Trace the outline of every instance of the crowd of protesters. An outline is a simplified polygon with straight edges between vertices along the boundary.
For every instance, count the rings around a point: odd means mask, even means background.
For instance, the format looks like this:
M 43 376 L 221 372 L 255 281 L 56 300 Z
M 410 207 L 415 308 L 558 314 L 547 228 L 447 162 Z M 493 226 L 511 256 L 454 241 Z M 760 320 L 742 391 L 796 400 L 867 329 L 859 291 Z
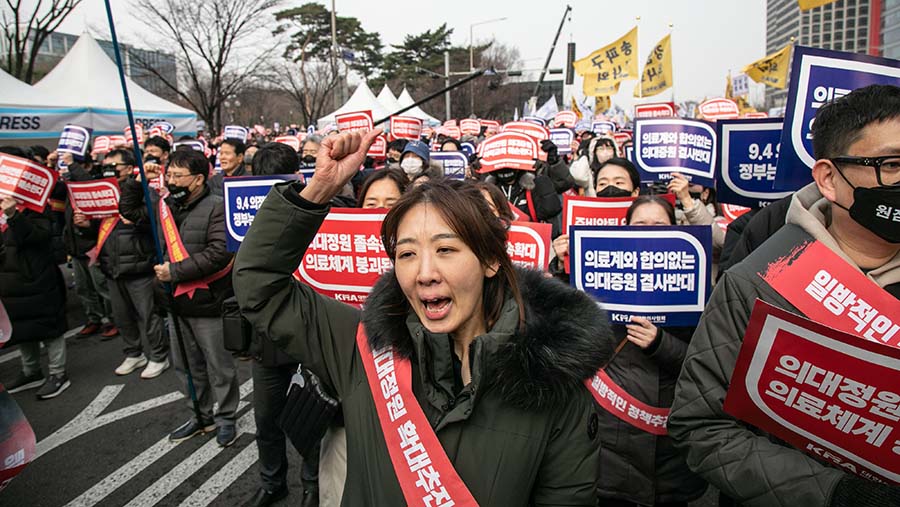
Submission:
M 221 447 L 233 444 L 239 396 L 236 359 L 251 357 L 260 485 L 247 505 L 267 506 L 287 496 L 289 431 L 278 422 L 295 374 L 305 370 L 340 407 L 320 442 L 303 452 L 303 505 L 400 505 L 409 500 L 367 379 L 367 357 L 391 349 L 395 363 L 411 364 L 411 403 L 419 406 L 463 487 L 478 505 L 684 506 L 704 495 L 710 483 L 720 491 L 720 505 L 900 506 L 898 488 L 859 479 L 723 412 L 723 403 L 755 299 L 802 313 L 755 274 L 806 238 L 815 238 L 894 297 L 900 297 L 900 225 L 873 221 L 877 206 L 900 207 L 900 87 L 870 85 L 821 107 L 813 127 L 815 158 L 812 183 L 779 202 L 751 212 L 724 229 L 714 188 L 702 188 L 676 172 L 666 185 L 646 184 L 614 138 L 583 131 L 573 155 L 561 155 L 550 140 L 540 144 L 546 156 L 529 169 L 498 167 L 485 171 L 472 153 L 463 180 L 448 178 L 430 152 L 462 150 L 463 143 L 480 144 L 490 133 L 454 138 L 435 134 L 415 140 L 392 139 L 381 159 L 366 156 L 379 131 L 344 133 L 331 129 L 305 136 L 298 149 L 275 141 L 276 132 L 252 132 L 248 139 L 218 138 L 196 144 L 155 135 L 142 141 L 145 181 L 141 181 L 132 149 L 121 147 L 78 159 L 40 149 L 0 148 L 4 152 L 56 167 L 63 156 L 65 170 L 44 214 L 18 208 L 12 198 L 2 198 L 3 241 L 0 253 L 0 298 L 10 315 L 21 354 L 20 376 L 5 387 L 13 393 L 35 388 L 40 399 L 51 399 L 69 387 L 64 337 L 66 284 L 58 266 L 70 262 L 86 319 L 77 335 L 122 339 L 123 362 L 110 373 L 154 379 L 173 366 L 188 392 L 186 370 L 189 366 L 200 413 L 171 431 L 172 442 L 214 432 Z M 610 324 L 600 305 L 570 285 L 563 264 L 570 251 L 561 208 L 564 195 L 634 199 L 625 219 L 631 226 L 703 225 L 712 228 L 715 288 L 697 327 L 660 327 L 639 316 L 627 324 Z M 362 310 L 323 296 L 291 277 L 331 207 L 387 208 L 381 237 L 394 269 L 380 278 Z M 222 186 L 230 177 L 306 174 L 272 188 L 236 255 L 227 250 Z M 671 408 L 667 435 L 650 434 L 601 409 L 583 386 L 600 368 L 643 404 Z M 550 223 L 552 260 L 547 274 L 515 268 L 506 253 L 507 227 L 514 220 Z M 119 217 L 108 230 L 67 203 L 65 182 L 116 177 L 120 190 Z M 237 352 L 224 345 L 223 315 L 231 297 L 252 327 L 249 348 Z M 48 349 L 49 375 L 40 368 L 40 342 Z M 165 261 L 157 262 L 154 243 L 163 245 Z M 423 505 L 444 505 L 439 495 Z M 658 194 L 673 193 L 675 205 Z

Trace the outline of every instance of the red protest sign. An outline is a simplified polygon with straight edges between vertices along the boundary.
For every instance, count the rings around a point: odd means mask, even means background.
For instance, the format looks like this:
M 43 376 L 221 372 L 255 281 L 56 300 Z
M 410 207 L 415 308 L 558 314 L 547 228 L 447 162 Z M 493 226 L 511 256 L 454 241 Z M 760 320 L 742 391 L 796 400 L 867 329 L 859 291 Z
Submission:
M 397 139 L 402 139 L 417 140 L 422 136 L 423 120 L 414 117 L 398 116 L 392 116 L 390 119 L 390 132 L 393 137 Z
M 95 156 L 105 154 L 112 150 L 113 148 L 110 136 L 97 136 L 94 140 L 91 155 Z
M 134 137 L 130 126 L 126 126 L 124 130 L 124 143 L 131 146 L 134 142 Z M 142 124 L 136 122 L 135 126 L 135 130 L 137 134 L 138 144 L 142 144 L 144 135 L 143 128 Z
M 67 186 L 70 202 L 74 209 L 93 219 L 97 219 L 117 216 L 119 213 L 118 209 L 120 193 L 116 178 L 105 178 L 105 179 L 77 182 L 69 182 Z
M 552 226 L 546 223 L 524 222 L 513 222 L 508 232 L 507 253 L 514 264 L 528 268 L 547 271 L 549 262 L 549 249 Z
M 730 99 L 722 98 L 707 99 L 699 105 L 698 109 L 703 119 L 714 121 L 728 119 L 735 119 L 740 116 L 739 109 L 736 103 Z
M 758 273 L 763 279 L 794 306 L 808 317 L 819 322 L 825 322 L 837 329 L 885 345 L 900 348 L 900 308 L 895 297 L 877 285 L 819 241 L 810 241 L 797 246 L 789 255 L 770 264 L 765 273 Z
M 385 252 L 380 237 L 381 224 L 387 211 L 350 208 L 333 208 L 320 227 L 316 236 L 305 252 L 302 262 L 294 274 L 295 278 L 307 284 L 319 293 L 357 307 L 362 305 L 380 275 L 392 269 L 392 264 Z
M 481 125 L 486 127 L 486 134 L 490 135 L 498 133 L 500 131 L 501 125 L 499 121 L 481 119 L 480 122 Z
M 36 459 L 36 437 L 27 419 L 21 409 L 4 387 L 0 384 L 0 414 L 4 414 L 0 421 L 0 492 L 29 464 Z
M 528 170 L 534 170 L 534 163 L 540 153 L 537 142 L 533 137 L 517 132 L 502 132 L 487 139 L 479 145 L 478 153 L 481 158 L 481 168 L 479 172 L 483 173 L 505 168 Z
M 470 135 L 474 136 L 480 133 L 481 126 L 481 122 L 477 119 L 462 119 L 459 123 L 460 130 L 461 134 L 466 135 Z
M 724 412 L 770 433 L 823 462 L 838 466 L 846 471 L 874 481 L 900 484 L 900 439 L 895 431 L 900 420 L 900 393 L 900 350 L 838 331 L 757 300 L 739 354 L 724 405 Z
M 456 119 L 450 119 L 443 122 L 442 126 L 449 127 L 453 127 L 457 126 L 457 122 Z
M 741 116 L 742 118 L 753 119 L 760 119 L 769 118 L 769 115 L 765 112 L 749 112 L 747 113 L 746 113 Z
M 111 149 L 116 149 L 114 148 L 125 146 L 129 142 L 124 135 L 111 135 L 106 137 L 108 137 L 110 141 L 110 145 Z
M 40 213 L 44 210 L 57 178 L 55 171 L 27 159 L 5 154 L 0 154 L 0 196 L 11 196 L 20 204 L 27 208 Z
M 287 135 L 285 136 L 280 136 L 275 138 L 274 142 L 285 144 L 293 148 L 296 152 L 300 151 L 301 144 L 300 139 L 296 136 Z
M 372 158 L 381 159 L 386 158 L 387 142 L 383 135 L 379 135 L 375 140 L 367 152 L 367 156 Z
M 663 102 L 661 103 L 656 103 L 638 104 L 634 106 L 634 118 L 649 118 L 672 117 L 676 117 L 676 108 L 674 102 Z
M 624 144 L 629 141 L 633 141 L 633 135 L 631 131 L 618 131 L 611 134 L 616 143 L 618 147 L 620 153 L 624 153 Z
M 335 119 L 339 132 L 367 131 L 373 128 L 374 121 L 370 110 L 366 110 L 335 115 Z
M 549 130 L 545 127 L 531 122 L 523 121 L 513 121 L 505 124 L 501 127 L 500 132 L 518 132 L 532 137 L 539 142 L 550 138 Z
M 578 120 L 576 113 L 574 111 L 564 110 L 557 113 L 554 118 L 554 123 L 556 127 L 574 128 L 574 127 Z
M 461 138 L 461 132 L 459 127 L 455 126 L 442 126 L 437 129 L 438 134 L 457 139 Z
M 1 300 L 0 303 L 0 346 L 1 346 L 10 340 L 12 335 L 12 327 L 10 319 L 8 314 Z
M 752 210 L 750 208 L 736 205 L 726 204 L 722 204 L 721 206 L 723 214 L 726 220 L 726 225 L 732 222 L 739 217 Z

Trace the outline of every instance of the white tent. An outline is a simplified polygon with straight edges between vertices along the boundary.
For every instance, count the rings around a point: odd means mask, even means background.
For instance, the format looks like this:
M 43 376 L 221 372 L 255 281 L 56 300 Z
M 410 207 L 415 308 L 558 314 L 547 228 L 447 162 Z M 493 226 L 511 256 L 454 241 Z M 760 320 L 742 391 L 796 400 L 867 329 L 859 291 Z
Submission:
M 397 111 L 403 108 L 388 86 L 386 83 L 377 97 L 379 103 L 392 113 Z
M 6 128 L 0 118 L 0 139 L 10 138 L 45 139 L 57 138 L 66 124 L 71 123 L 93 128 L 93 135 L 121 134 L 128 123 L 117 67 L 93 38 L 84 33 L 58 65 L 39 82 L 31 88 L 37 98 L 21 98 L 15 104 L 7 103 L 5 89 L 0 104 L 0 115 L 12 114 L 33 118 L 31 123 L 39 126 L 27 132 L 16 131 Z M 196 113 L 158 97 L 126 78 L 135 120 L 147 127 L 158 121 L 168 121 L 175 125 L 174 136 L 196 135 Z
M 329 124 L 335 122 L 335 115 L 366 110 L 370 110 L 375 121 L 385 118 L 393 112 L 389 110 L 381 104 L 365 82 L 364 81 L 359 83 L 356 89 L 347 102 L 338 109 L 330 114 L 319 119 L 317 123 L 320 130 Z
M 427 123 L 434 125 L 441 125 L 440 121 L 425 112 L 418 106 L 404 113 L 404 115 L 411 116 L 422 119 Z M 400 105 L 405 108 L 415 103 L 415 101 L 411 96 L 405 86 L 398 99 Z

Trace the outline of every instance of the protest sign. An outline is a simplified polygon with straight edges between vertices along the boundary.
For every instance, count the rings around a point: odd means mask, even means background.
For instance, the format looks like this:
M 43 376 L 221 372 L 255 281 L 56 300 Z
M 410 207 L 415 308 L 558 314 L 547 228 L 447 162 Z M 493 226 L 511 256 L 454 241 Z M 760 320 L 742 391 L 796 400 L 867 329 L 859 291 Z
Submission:
M 4 415 L 0 419 L 0 492 L 4 489 L 28 464 L 37 458 L 36 445 L 36 437 L 24 413 L 4 386 L 0 385 L 0 414 Z
M 547 123 L 545 119 L 537 116 L 522 116 L 521 121 L 534 124 L 539 126 L 546 127 L 546 123 Z
M 586 132 L 591 130 L 591 122 L 588 120 L 579 120 L 575 125 L 574 129 L 577 133 Z
M 900 61 L 854 53 L 848 53 L 797 46 L 794 51 L 784 125 L 781 140 L 782 148 L 778 162 L 774 189 L 781 191 L 795 191 L 812 181 L 811 169 L 815 162 L 812 146 L 811 128 L 816 113 L 820 107 L 857 89 L 873 84 L 885 84 L 896 85 L 900 79 Z
M 775 180 L 777 163 L 781 144 L 782 119 L 772 119 L 752 120 L 741 119 L 717 121 L 718 154 L 719 166 L 717 170 L 717 198 L 719 202 L 757 208 L 763 207 L 790 194 L 790 192 L 779 192 L 772 189 Z
M 705 101 L 698 105 L 698 110 L 702 118 L 709 121 L 714 121 L 738 118 L 740 114 L 737 104 L 732 100 L 724 98 L 713 98 Z
M 619 153 L 624 154 L 624 145 L 625 143 L 633 140 L 633 133 L 630 131 L 618 131 L 614 133 L 613 132 L 612 136 L 616 143 L 619 149 Z
M 741 118 L 750 119 L 761 119 L 770 117 L 768 113 L 764 112 L 748 112 L 741 115 Z M 783 122 L 783 118 L 779 119 Z
M 481 119 L 480 122 L 481 125 L 486 127 L 486 135 L 492 135 L 497 133 L 500 131 L 501 125 L 499 121 Z
M 550 138 L 549 130 L 545 127 L 528 121 L 514 121 L 506 123 L 502 126 L 500 132 L 518 132 L 529 136 L 535 139 L 539 142 Z
M 728 224 L 732 222 L 741 216 L 751 211 L 751 208 L 737 205 L 727 204 L 722 204 L 722 210 L 723 216 Z
M 63 153 L 70 153 L 78 157 L 84 157 L 87 153 L 88 145 L 90 144 L 91 134 L 93 129 L 71 124 L 65 126 L 58 141 L 57 151 Z
M 253 222 L 255 216 L 273 185 L 286 181 L 297 180 L 299 175 L 289 175 L 247 176 L 224 178 L 223 189 L 227 235 L 227 249 L 232 252 L 236 252 Z
M 578 118 L 575 112 L 570 110 L 564 110 L 556 113 L 553 123 L 555 128 L 574 128 L 578 120 Z
M 203 153 L 205 152 L 206 148 L 203 142 L 196 140 L 191 140 L 187 141 L 181 141 L 174 144 L 173 150 L 176 150 L 180 147 L 184 146 L 188 147 L 193 150 Z
M 575 132 L 569 128 L 562 127 L 550 129 L 550 139 L 557 147 L 558 154 L 563 155 L 569 154 L 573 151 L 572 147 L 575 139 Z
M 733 96 L 737 97 L 744 96 L 748 95 L 750 91 L 749 78 L 747 74 L 742 73 L 735 75 L 732 79 L 732 92 Z
M 128 146 L 132 146 L 136 137 L 138 145 L 142 145 L 144 137 L 143 125 L 140 123 L 135 123 L 135 130 L 136 136 L 134 135 L 133 134 L 130 126 L 126 126 L 124 129 L 124 143 Z
M 476 153 L 477 149 L 473 143 L 469 142 L 461 142 L 461 151 L 466 154 L 467 157 L 470 157 Z
M 333 208 L 320 227 L 313 241 L 306 250 L 300 265 L 294 274 L 295 278 L 313 288 L 316 292 L 354 306 L 361 306 L 379 277 L 394 267 L 385 252 L 380 237 L 380 228 L 387 211 L 351 208 Z
M 175 127 L 173 124 L 167 121 L 160 121 L 153 124 L 151 128 L 156 128 L 160 130 L 165 134 L 170 135 L 174 133 Z
M 372 116 L 371 110 L 358 111 L 340 114 L 335 115 L 335 119 L 339 132 L 367 131 L 372 129 L 374 122 Z
M 468 164 L 468 157 L 462 152 L 455 151 L 441 152 L 432 151 L 430 154 L 430 159 L 441 164 L 443 168 L 443 174 L 448 178 L 461 180 L 465 178 L 465 170 Z
M 514 264 L 522 267 L 546 271 L 549 264 L 549 251 L 552 228 L 551 224 L 531 222 L 517 222 L 512 223 L 508 232 L 507 253 Z
M 309 180 L 313 177 L 315 170 L 315 164 L 310 165 L 302 164 L 302 162 L 298 172 L 301 176 L 301 180 L 305 182 L 309 182 Z
M 8 313 L 3 304 L 0 300 L 0 346 L 1 346 L 10 340 L 12 335 L 12 327 L 10 319 Z
M 128 141 L 124 135 L 109 135 L 110 145 L 113 150 L 120 147 L 124 147 L 128 145 Z
M 229 125 L 224 127 L 223 134 L 224 139 L 234 139 L 245 143 L 248 138 L 249 134 L 249 130 L 243 126 L 235 125 Z
M 445 120 L 442 124 L 442 126 L 449 127 L 453 127 L 457 126 L 457 120 L 455 119 L 447 119 L 449 120 Z
M 117 178 L 112 177 L 102 179 L 76 182 L 72 180 L 66 184 L 70 203 L 73 209 L 85 215 L 91 219 L 99 219 L 118 216 L 120 193 Z
M 855 335 L 842 332 L 757 300 L 749 321 L 724 404 L 725 412 L 769 433 L 822 462 L 873 481 L 900 485 L 900 439 L 895 431 L 900 420 L 900 390 L 900 349 L 861 339 Z
M 672 118 L 674 119 L 643 119 L 635 121 L 634 142 L 634 160 L 643 181 L 663 181 L 671 179 L 671 172 L 682 173 L 690 182 L 710 187 L 714 186 L 714 176 L 716 168 L 716 134 L 713 127 L 702 121 Z
M 617 128 L 615 122 L 607 120 L 596 120 L 592 121 L 590 130 L 596 134 L 601 135 L 609 133 L 615 132 Z
M 367 156 L 377 159 L 382 159 L 386 158 L 387 154 L 387 142 L 384 135 L 379 135 L 374 141 L 367 152 Z
M 505 168 L 527 170 L 534 170 L 534 164 L 539 152 L 537 141 L 532 137 L 519 132 L 510 131 L 497 134 L 487 139 L 478 146 L 482 169 L 478 171 L 483 173 Z
M 285 144 L 293 148 L 295 152 L 299 152 L 301 145 L 300 139 L 296 136 L 290 135 L 280 136 L 275 138 L 274 142 Z
M 455 126 L 442 126 L 437 129 L 437 134 L 452 138 L 457 139 L 461 138 L 461 132 L 459 127 Z
M 422 134 L 423 122 L 421 119 L 413 117 L 397 116 L 390 117 L 390 134 L 397 139 L 401 139 L 418 140 Z
M 95 157 L 99 155 L 104 155 L 113 149 L 111 144 L 111 140 L 109 136 L 98 136 L 94 138 L 91 153 L 91 155 Z
M 30 160 L 6 154 L 0 153 L 0 196 L 10 196 L 23 206 L 39 213 L 43 212 L 57 178 L 56 172 Z
M 574 226 L 569 229 L 572 284 L 596 298 L 608 313 L 610 322 L 624 324 L 629 322 L 632 316 L 642 316 L 658 327 L 697 325 L 709 293 L 711 252 L 711 230 L 709 226 Z
M 477 119 L 462 119 L 459 123 L 460 130 L 461 134 L 466 135 L 477 136 L 480 132 L 481 126 L 481 122 Z

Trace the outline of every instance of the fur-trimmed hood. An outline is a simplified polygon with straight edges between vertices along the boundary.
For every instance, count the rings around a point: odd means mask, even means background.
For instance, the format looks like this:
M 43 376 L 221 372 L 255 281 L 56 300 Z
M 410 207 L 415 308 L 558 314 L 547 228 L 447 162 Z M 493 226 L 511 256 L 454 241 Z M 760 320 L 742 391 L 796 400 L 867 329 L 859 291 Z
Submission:
M 473 346 L 482 356 L 473 361 L 473 382 L 480 382 L 479 389 L 496 389 L 504 401 L 521 409 L 532 410 L 547 409 L 566 402 L 577 389 L 584 389 L 583 381 L 591 377 L 612 355 L 615 344 L 605 313 L 589 296 L 556 280 L 547 278 L 539 271 L 517 269 L 517 276 L 525 308 L 525 326 L 518 330 L 518 308 L 512 297 L 506 301 L 500 319 L 488 333 L 477 338 Z M 424 339 L 440 339 L 426 331 L 412 312 L 395 276 L 391 272 L 381 277 L 368 298 L 362 319 L 373 351 L 390 345 L 403 357 L 422 357 L 423 351 L 411 333 L 423 333 Z

